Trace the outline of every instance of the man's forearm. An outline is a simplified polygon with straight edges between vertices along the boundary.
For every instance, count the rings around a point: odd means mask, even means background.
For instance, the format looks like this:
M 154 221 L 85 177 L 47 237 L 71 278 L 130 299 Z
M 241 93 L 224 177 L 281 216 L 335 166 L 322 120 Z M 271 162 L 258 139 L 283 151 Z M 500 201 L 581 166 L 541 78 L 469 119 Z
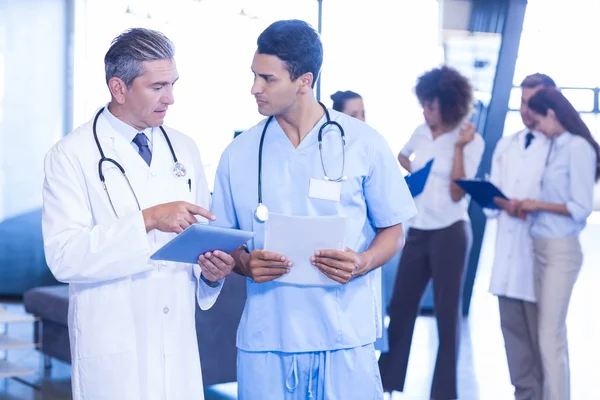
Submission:
M 379 229 L 370 247 L 364 252 L 359 255 L 364 258 L 366 265 L 365 273 L 369 272 L 381 266 L 387 262 L 397 253 L 401 250 L 404 245 L 404 230 L 401 223 L 393 226 Z

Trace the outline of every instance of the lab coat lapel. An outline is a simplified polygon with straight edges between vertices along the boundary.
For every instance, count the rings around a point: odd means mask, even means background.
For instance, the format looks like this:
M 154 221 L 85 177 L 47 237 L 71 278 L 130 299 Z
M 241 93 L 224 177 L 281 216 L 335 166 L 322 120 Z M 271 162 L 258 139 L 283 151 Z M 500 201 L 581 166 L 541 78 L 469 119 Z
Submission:
M 129 142 L 120 134 L 114 130 L 105 118 L 102 117 L 98 119 L 97 130 L 97 134 L 104 153 L 106 157 L 114 160 L 122 166 L 140 205 L 140 209 L 144 209 L 150 203 L 148 198 L 147 181 L 150 172 L 150 168 Z M 114 171 L 115 167 L 109 163 L 104 163 L 103 168 L 110 191 L 109 174 L 111 179 L 125 180 L 122 176 L 115 177 L 115 175 L 121 175 L 120 171 Z M 133 197 L 134 196 L 128 193 L 129 189 L 125 190 L 119 190 L 117 195 L 111 192 L 111 196 L 116 196 L 120 194 Z M 132 200 L 127 199 L 123 201 L 131 202 Z

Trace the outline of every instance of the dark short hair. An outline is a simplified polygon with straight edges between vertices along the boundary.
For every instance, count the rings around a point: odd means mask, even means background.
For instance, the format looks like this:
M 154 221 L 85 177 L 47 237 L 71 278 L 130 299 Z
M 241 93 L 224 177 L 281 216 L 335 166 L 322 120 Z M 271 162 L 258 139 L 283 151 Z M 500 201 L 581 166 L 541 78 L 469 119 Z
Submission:
M 113 40 L 111 45 L 104 58 L 105 66 L 105 76 L 107 84 L 112 77 L 118 77 L 125 83 L 128 88 L 132 85 L 133 81 L 144 73 L 142 66 L 143 61 L 169 60 L 174 58 L 174 47 L 172 42 L 164 35 L 157 31 L 141 28 L 131 28 L 122 33 Z
M 443 66 L 426 72 L 418 78 L 415 91 L 420 103 L 431 102 L 437 99 L 439 102 L 441 117 L 444 124 L 454 127 L 467 117 L 471 111 L 473 103 L 473 92 L 472 87 L 467 78 L 460 74 L 456 69 L 447 66 Z
M 534 88 L 540 86 L 556 88 L 556 83 L 552 78 L 547 75 L 540 73 L 536 73 L 525 77 L 520 86 L 522 88 Z
M 274 55 L 284 62 L 290 75 L 292 82 L 302 75 L 309 72 L 313 73 L 313 88 L 318 78 L 323 60 L 323 48 L 319 35 L 309 24 L 304 21 L 298 20 L 284 20 L 275 22 L 265 29 L 258 38 L 257 43 L 259 54 Z
M 337 111 L 342 112 L 345 107 L 346 102 L 349 100 L 355 99 L 357 98 L 362 99 L 362 96 L 355 92 L 348 90 L 346 91 L 338 91 L 331 95 L 331 99 L 333 100 L 333 104 L 332 108 Z

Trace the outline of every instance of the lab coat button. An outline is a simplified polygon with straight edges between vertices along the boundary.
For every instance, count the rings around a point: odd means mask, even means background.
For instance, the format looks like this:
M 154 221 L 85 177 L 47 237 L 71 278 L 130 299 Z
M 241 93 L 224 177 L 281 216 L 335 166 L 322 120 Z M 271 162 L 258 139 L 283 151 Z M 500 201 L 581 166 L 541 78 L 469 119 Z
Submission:
M 155 176 L 155 174 L 154 173 L 149 171 L 148 173 L 148 177 L 150 178 L 154 178 Z
M 170 308 L 166 307 L 163 309 L 163 313 L 166 314 L 168 314 L 170 310 L 168 309 Z

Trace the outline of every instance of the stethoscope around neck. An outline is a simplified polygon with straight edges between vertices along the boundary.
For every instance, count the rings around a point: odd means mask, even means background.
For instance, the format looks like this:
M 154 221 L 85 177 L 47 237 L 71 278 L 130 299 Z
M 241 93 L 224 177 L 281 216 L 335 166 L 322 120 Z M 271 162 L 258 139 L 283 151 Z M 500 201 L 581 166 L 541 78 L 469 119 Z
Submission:
M 116 160 L 106 157 L 100 144 L 97 134 L 97 128 L 96 128 L 98 119 L 104 110 L 103 106 L 97 113 L 94 118 L 93 125 L 93 135 L 101 157 L 98 163 L 98 169 L 99 177 L 104 189 L 107 194 L 109 202 L 114 213 L 118 218 L 118 214 L 112 200 L 106 184 L 106 180 L 102 168 L 103 163 L 106 162 L 110 163 L 117 167 L 125 179 L 132 194 L 137 204 L 138 210 L 141 210 L 141 206 L 129 179 L 128 178 L 123 167 Z M 169 147 L 173 160 L 173 174 L 177 177 L 184 177 L 187 172 L 185 166 L 179 162 L 177 158 L 170 140 L 166 132 L 162 126 L 159 126 Z
M 321 163 L 325 181 L 338 182 L 342 182 L 348 178 L 344 175 L 345 165 L 345 132 L 341 125 L 337 121 L 332 121 L 326 106 L 319 102 L 325 113 L 326 119 L 319 129 L 318 136 L 318 143 Z M 335 178 L 335 179 L 328 176 L 324 162 L 322 148 L 323 130 L 329 126 L 336 126 L 340 132 L 340 137 L 342 144 L 342 169 L 339 177 Z M 274 117 L 270 116 L 267 120 L 261 134 L 258 157 L 258 205 L 255 212 L 256 218 L 261 222 L 266 222 L 269 217 L 269 212 L 267 206 L 263 204 L 262 189 L 262 167 L 263 145 L 268 126 Z

